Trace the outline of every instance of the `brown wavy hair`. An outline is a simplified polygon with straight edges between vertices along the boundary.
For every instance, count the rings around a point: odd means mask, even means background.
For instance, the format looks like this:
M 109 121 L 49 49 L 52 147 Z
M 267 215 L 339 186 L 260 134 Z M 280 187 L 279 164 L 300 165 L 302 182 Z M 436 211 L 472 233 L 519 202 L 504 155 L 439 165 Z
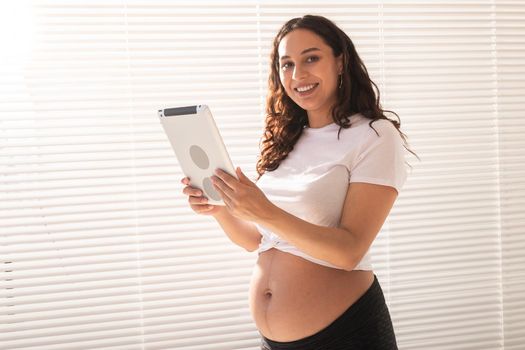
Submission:
M 382 109 L 380 102 L 380 95 L 378 87 L 371 79 L 350 38 L 336 25 L 325 17 L 313 15 L 306 15 L 289 20 L 283 25 L 274 39 L 272 51 L 270 55 L 270 72 L 268 80 L 268 92 L 266 100 L 265 127 L 260 143 L 261 153 L 258 158 L 256 168 L 258 175 L 257 180 L 267 171 L 274 171 L 293 149 L 302 132 L 303 128 L 308 124 L 307 112 L 293 101 L 286 93 L 280 81 L 279 68 L 278 46 L 284 37 L 295 29 L 306 29 L 320 36 L 332 49 L 335 57 L 343 56 L 342 87 L 338 90 L 337 101 L 332 110 L 332 118 L 335 123 L 340 126 L 338 136 L 342 128 L 349 128 L 351 124 L 349 119 L 351 115 L 358 113 L 371 120 L 368 125 L 377 133 L 372 124 L 375 120 L 382 119 L 389 120 L 397 129 L 405 143 L 404 147 L 419 159 L 419 157 L 406 146 L 407 142 L 406 135 L 400 131 L 401 122 L 399 116 L 394 112 Z M 391 120 L 385 116 L 385 112 L 393 113 L 398 120 Z M 377 98 L 373 88 L 377 91 Z

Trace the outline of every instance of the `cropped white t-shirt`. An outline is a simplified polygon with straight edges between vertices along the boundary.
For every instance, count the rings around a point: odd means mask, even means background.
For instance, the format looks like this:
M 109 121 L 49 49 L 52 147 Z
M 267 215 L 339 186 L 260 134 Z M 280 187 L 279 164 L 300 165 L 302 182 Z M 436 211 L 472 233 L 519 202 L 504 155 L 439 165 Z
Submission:
M 387 120 L 378 120 L 371 124 L 380 136 L 369 126 L 370 119 L 359 114 L 355 114 L 350 117 L 351 127 L 346 129 L 342 128 L 338 139 L 339 125 L 332 123 L 320 128 L 305 127 L 302 134 L 292 150 L 276 170 L 264 173 L 257 181 L 257 185 L 272 203 L 291 214 L 311 223 L 331 227 L 339 227 L 343 206 L 349 183 L 354 182 L 363 182 L 391 186 L 399 192 L 404 184 L 407 176 L 403 141 L 396 128 Z M 261 225 L 255 224 L 262 236 L 258 250 L 258 254 L 273 248 L 299 256 L 314 263 L 334 268 L 341 268 L 330 263 L 310 256 Z M 368 251 L 354 270 L 373 270 L 370 252 Z

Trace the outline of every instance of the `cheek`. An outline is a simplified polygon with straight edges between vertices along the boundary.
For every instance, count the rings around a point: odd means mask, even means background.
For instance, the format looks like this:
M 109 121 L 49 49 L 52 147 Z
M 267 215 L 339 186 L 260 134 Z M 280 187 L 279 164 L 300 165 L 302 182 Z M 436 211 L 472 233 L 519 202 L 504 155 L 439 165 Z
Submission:
M 326 88 L 329 88 L 327 89 L 332 90 L 338 87 L 339 82 L 338 77 L 337 75 L 326 75 L 324 81 Z
M 290 79 L 288 74 L 284 74 L 281 72 L 279 76 L 280 77 L 280 81 L 286 92 L 289 92 L 289 87 Z
M 279 73 L 279 77 L 281 81 L 283 84 L 284 85 L 286 81 L 287 78 L 283 71 L 281 70 Z

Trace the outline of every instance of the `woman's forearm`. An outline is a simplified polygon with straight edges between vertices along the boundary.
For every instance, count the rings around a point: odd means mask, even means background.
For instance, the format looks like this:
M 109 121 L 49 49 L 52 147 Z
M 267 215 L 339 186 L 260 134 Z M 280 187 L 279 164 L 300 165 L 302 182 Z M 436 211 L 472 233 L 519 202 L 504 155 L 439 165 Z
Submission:
M 257 250 L 261 240 L 261 236 L 254 223 L 237 218 L 231 215 L 225 207 L 222 207 L 217 213 L 212 215 L 232 242 L 250 252 Z
M 327 261 L 343 269 L 352 270 L 356 264 L 356 257 L 353 253 L 355 245 L 354 237 L 348 231 L 341 228 L 333 227 L 328 227 L 312 224 L 285 211 L 273 205 L 270 210 L 263 215 L 258 223 L 268 229 L 274 232 L 283 239 L 313 257 Z

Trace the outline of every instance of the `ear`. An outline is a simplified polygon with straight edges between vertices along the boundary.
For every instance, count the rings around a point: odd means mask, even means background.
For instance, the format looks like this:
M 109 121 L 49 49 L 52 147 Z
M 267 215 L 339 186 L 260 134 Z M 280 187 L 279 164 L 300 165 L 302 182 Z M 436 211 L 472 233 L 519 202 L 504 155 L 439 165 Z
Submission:
M 342 53 L 337 57 L 336 58 L 336 62 L 338 69 L 338 74 L 342 74 L 343 70 L 343 53 Z

